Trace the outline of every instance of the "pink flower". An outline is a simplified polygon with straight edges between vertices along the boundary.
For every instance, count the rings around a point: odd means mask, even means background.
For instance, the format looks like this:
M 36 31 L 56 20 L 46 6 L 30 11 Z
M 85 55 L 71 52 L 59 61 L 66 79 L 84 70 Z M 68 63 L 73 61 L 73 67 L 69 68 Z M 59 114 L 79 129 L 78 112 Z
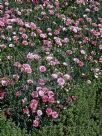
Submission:
M 23 113 L 29 115 L 29 109 L 27 108 L 23 108 Z
M 81 61 L 77 64 L 81 67 L 85 66 L 83 65 L 85 64 Z
M 62 46 L 61 39 L 58 37 L 54 37 L 55 43 L 60 46 Z
M 53 30 L 51 28 L 47 28 L 47 31 L 50 32 Z
M 44 39 L 48 37 L 47 36 L 46 34 L 40 34 L 40 37 Z
M 70 50 L 67 50 L 66 53 L 68 55 L 72 55 L 74 53 Z
M 26 31 L 25 28 L 21 27 L 20 26 L 19 30 L 22 34 L 23 33 Z
M 61 28 L 57 29 L 56 29 L 54 33 L 55 35 L 59 35 L 61 30 Z
M 75 26 L 72 26 L 71 28 L 71 32 L 72 30 L 75 34 L 76 33 L 79 31 L 79 28 Z
M 49 116 L 52 115 L 52 109 L 51 108 L 47 108 L 46 110 L 46 114 Z
M 39 90 L 39 96 L 42 96 L 40 97 L 44 96 L 44 92 L 41 88 L 41 90 Z
M 38 85 L 44 86 L 45 84 L 45 80 L 43 79 L 39 79 L 38 83 L 40 84 Z
M 22 38 L 26 40 L 27 38 L 28 40 L 28 38 L 27 34 L 22 34 Z
M 55 103 L 55 101 L 54 97 L 49 97 L 48 100 L 49 103 Z
M 37 110 L 37 115 L 40 116 L 43 114 L 41 110 Z
M 54 97 L 54 92 L 52 91 L 48 91 L 48 96 L 50 97 Z
M 27 59 L 31 61 L 34 59 L 34 54 L 29 52 L 27 55 Z
M 35 54 L 33 55 L 34 59 L 35 60 L 39 60 L 40 58 L 41 57 L 37 54 Z
M 35 25 L 32 21 L 30 25 L 30 26 L 32 30 L 35 30 L 37 28 L 36 23 Z
M 33 127 L 38 127 L 40 123 L 40 121 L 38 120 L 33 120 Z
M 64 38 L 63 41 L 64 44 L 66 44 L 70 41 L 69 40 L 68 38 Z
M 38 92 L 37 91 L 33 91 L 31 94 L 32 97 L 34 98 L 38 98 Z
M 65 74 L 64 77 L 66 80 L 71 80 L 72 78 L 69 74 Z
M 65 83 L 65 82 L 64 78 L 61 77 L 57 79 L 57 84 L 58 82 L 59 86 L 63 86 Z
M 38 34 L 42 34 L 42 30 L 38 28 L 36 30 Z
M 39 71 L 43 73 L 44 72 L 46 72 L 46 67 L 44 66 L 40 66 L 39 69 Z
M 32 0 L 33 4 L 38 4 L 38 0 Z
M 5 25 L 3 21 L 0 21 L 0 27 L 4 27 Z
M 69 96 L 68 98 L 68 102 L 72 102 L 76 100 L 77 99 L 76 96 Z
M 45 95 L 43 97 L 42 95 L 42 100 L 44 103 L 48 102 L 48 97 L 49 96 Z
M 2 79 L 0 82 L 2 86 L 7 86 L 9 82 L 9 81 Z
M 54 119 L 58 118 L 59 114 L 55 111 L 53 111 L 52 114 L 52 116 Z
M 1 44 L 0 47 L 2 49 L 4 49 L 8 47 L 4 44 Z
M 33 84 L 33 80 L 32 79 L 28 79 L 27 82 L 29 84 Z
M 49 90 L 47 87 L 43 87 L 42 89 L 45 94 L 47 94 Z
M 0 10 L 4 9 L 3 8 L 3 5 L 0 5 Z
M 19 38 L 18 36 L 13 36 L 13 40 L 17 42 L 18 42 Z
M 15 62 L 14 65 L 15 67 L 20 68 L 22 67 L 20 66 L 22 66 L 20 62 Z
M 6 92 L 2 91 L 0 91 L 0 100 L 3 100 L 5 96 Z
M 49 10 L 49 14 L 52 15 L 54 15 L 54 10 Z
M 17 91 L 15 95 L 17 97 L 21 96 L 21 92 L 19 91 Z
M 26 96 L 23 100 L 22 98 L 22 102 L 23 104 L 28 101 L 27 100 Z
M 57 79 L 58 78 L 58 74 L 53 74 L 51 75 L 53 79 Z
M 72 24 L 73 21 L 69 18 L 66 20 L 66 25 L 68 26 Z
M 26 28 L 30 28 L 30 23 L 29 22 L 25 22 L 25 26 Z
M 102 50 L 102 45 L 99 45 L 99 49 Z
M 22 43 L 22 45 L 27 46 L 28 44 L 28 42 L 24 40 Z
M 33 113 L 36 111 L 38 104 L 38 100 L 34 99 L 32 101 L 31 99 L 30 107 Z
M 99 59 L 99 62 L 102 63 L 102 55 Z
M 79 4 L 84 4 L 85 2 L 85 0 L 76 0 L 76 3 Z
M 59 0 L 55 0 L 55 4 L 56 8 L 59 8 L 60 2 L 59 4 Z
M 21 68 L 21 72 L 22 71 L 29 74 L 30 73 L 32 73 L 32 70 L 29 64 L 23 64 Z

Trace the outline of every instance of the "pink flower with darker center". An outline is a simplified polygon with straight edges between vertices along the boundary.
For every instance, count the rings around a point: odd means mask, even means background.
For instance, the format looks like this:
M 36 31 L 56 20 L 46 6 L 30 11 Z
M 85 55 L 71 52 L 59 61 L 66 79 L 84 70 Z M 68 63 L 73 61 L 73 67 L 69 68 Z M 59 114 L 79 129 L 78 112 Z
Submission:
M 85 64 L 81 61 L 77 64 L 81 67 L 85 66 L 83 65 Z
M 43 73 L 44 72 L 46 72 L 46 67 L 44 66 L 40 66 L 39 69 L 39 71 Z
M 31 61 L 34 59 L 34 54 L 29 52 L 27 55 L 27 59 Z
M 35 25 L 32 21 L 30 25 L 30 26 L 32 30 L 35 30 L 37 28 L 36 23 Z
M 65 83 L 65 82 L 64 78 L 61 77 L 57 79 L 57 82 L 59 86 L 63 86 Z
M 44 39 L 47 38 L 47 35 L 42 33 L 41 32 L 40 37 Z
M 38 34 L 42 34 L 42 30 L 38 28 L 36 30 Z
M 33 99 L 30 104 L 30 107 L 33 113 L 35 112 L 38 106 L 38 100 L 34 99 Z
M 38 127 L 40 125 L 40 121 L 38 120 L 33 120 L 33 127 Z
M 13 40 L 16 41 L 20 40 L 19 39 L 19 37 L 17 36 L 13 36 Z
M 27 114 L 28 116 L 29 112 L 29 109 L 27 108 L 23 108 L 23 110 L 22 110 L 24 114 Z
M 3 8 L 3 5 L 0 5 L 0 10 L 4 9 Z
M 32 79 L 28 79 L 27 82 L 29 85 L 32 84 L 33 84 L 33 80 Z
M 42 100 L 44 103 L 48 102 L 48 97 L 49 96 L 45 95 L 43 97 L 42 95 Z
M 54 92 L 52 91 L 48 91 L 48 96 L 50 97 L 54 97 Z
M 28 39 L 28 38 L 27 34 L 22 34 L 22 38 L 24 39 Z
M 45 84 L 45 80 L 43 79 L 39 79 L 38 83 L 40 84 L 38 85 L 44 86 Z
M 38 92 L 37 91 L 33 91 L 31 94 L 32 97 L 34 98 L 38 98 Z
M 66 25 L 68 26 L 72 24 L 73 21 L 69 18 L 66 20 Z
M 48 100 L 49 103 L 55 103 L 55 101 L 54 97 L 49 97 Z
M 24 40 L 22 43 L 22 45 L 27 46 L 28 44 L 28 42 Z
M 21 72 L 22 71 L 29 74 L 30 73 L 32 73 L 32 70 L 29 64 L 23 64 L 21 68 Z
M 51 108 L 47 108 L 46 110 L 46 114 L 49 116 L 52 115 L 52 109 Z
M 45 94 L 47 94 L 49 90 L 47 87 L 43 87 L 42 89 Z
M 55 111 L 53 111 L 52 114 L 52 118 L 56 119 L 57 117 L 58 119 L 59 114 Z

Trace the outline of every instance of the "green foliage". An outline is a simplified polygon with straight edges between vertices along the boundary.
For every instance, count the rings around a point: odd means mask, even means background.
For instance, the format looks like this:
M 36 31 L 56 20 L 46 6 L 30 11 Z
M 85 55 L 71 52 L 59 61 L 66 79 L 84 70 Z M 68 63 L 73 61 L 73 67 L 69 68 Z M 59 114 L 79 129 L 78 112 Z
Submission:
M 14 125 L 16 124 L 12 123 L 13 122 L 9 120 L 9 121 L 6 120 L 4 116 L 4 115 L 1 114 L 0 117 L 1 115 L 0 120 L 0 136 L 31 136 L 27 134 L 26 131 L 22 130 L 16 126 Z

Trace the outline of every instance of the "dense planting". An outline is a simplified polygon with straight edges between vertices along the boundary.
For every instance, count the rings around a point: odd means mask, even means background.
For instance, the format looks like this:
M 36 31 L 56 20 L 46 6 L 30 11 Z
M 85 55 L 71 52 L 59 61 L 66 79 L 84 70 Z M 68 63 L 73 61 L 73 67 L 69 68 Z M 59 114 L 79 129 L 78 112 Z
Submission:
M 57 126 L 64 115 L 70 106 L 77 102 L 79 98 L 75 94 L 75 84 L 81 84 L 85 83 L 90 85 L 92 81 L 97 79 L 98 81 L 101 79 L 102 71 L 102 15 L 101 2 L 93 1 L 85 2 L 87 1 L 73 1 L 73 3 L 64 1 L 50 1 L 46 0 L 40 4 L 34 3 L 34 5 L 26 5 L 26 8 L 22 6 L 18 5 L 14 8 L 11 1 L 9 2 L 5 0 L 0 5 L 0 12 L 1 16 L 0 21 L 0 92 L 1 108 L 4 112 L 7 118 L 12 118 L 21 128 L 25 128 L 29 131 L 32 129 L 37 128 L 41 129 L 43 127 L 47 125 L 48 126 L 52 124 Z

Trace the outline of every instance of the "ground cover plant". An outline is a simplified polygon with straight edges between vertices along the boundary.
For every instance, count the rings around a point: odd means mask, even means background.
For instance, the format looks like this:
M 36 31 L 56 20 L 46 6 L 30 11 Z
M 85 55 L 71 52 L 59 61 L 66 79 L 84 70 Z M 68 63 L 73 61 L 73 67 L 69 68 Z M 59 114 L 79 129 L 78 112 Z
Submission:
M 81 117 L 82 122 L 77 119 L 81 113 L 77 113 L 77 108 L 81 109 L 81 102 L 89 100 L 85 106 L 85 113 L 89 110 L 89 114 L 85 117 L 86 120 L 90 120 L 89 125 L 92 131 L 88 131 L 82 134 L 83 135 L 99 135 L 101 134 L 99 118 L 96 117 L 96 110 L 94 114 L 95 104 L 100 103 L 101 86 L 102 64 L 102 7 L 101 1 L 68 1 L 49 1 L 47 0 L 43 2 L 39 1 L 38 3 L 19 5 L 20 4 L 15 5 L 14 1 L 8 1 L 4 0 L 0 5 L 0 12 L 1 16 L 0 21 L 0 91 L 1 109 L 7 118 L 11 118 L 21 129 L 26 129 L 30 134 L 32 130 L 35 135 L 48 135 L 48 134 L 52 136 L 51 128 L 52 126 L 55 130 L 52 135 L 79 135 L 82 133 L 76 130 L 82 130 L 71 120 L 75 117 L 75 122 L 81 124 L 84 122 L 84 112 Z M 88 94 L 87 90 L 85 91 L 86 87 L 90 93 Z M 88 99 L 88 98 L 92 97 L 92 100 Z M 85 129 L 85 126 L 83 124 L 83 129 Z M 101 115 L 98 113 L 98 117 Z M 73 128 L 70 128 L 72 124 Z M 81 99 L 82 95 L 84 98 Z M 47 129 L 44 130 L 45 126 Z M 80 106 L 79 108 L 77 102 Z M 65 127 L 67 125 L 70 127 Z

